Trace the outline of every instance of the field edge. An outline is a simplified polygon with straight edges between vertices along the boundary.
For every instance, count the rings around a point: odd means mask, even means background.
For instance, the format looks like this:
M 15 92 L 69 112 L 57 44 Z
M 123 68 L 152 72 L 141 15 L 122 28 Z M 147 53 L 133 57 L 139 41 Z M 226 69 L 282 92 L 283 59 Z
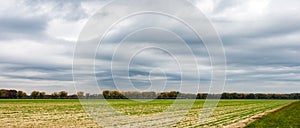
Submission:
M 285 108 L 292 105 L 293 103 L 298 102 L 300 101 L 294 101 L 292 102 L 279 107 L 275 108 L 274 109 L 263 112 L 250 117 L 250 118 L 245 119 L 229 125 L 224 127 L 225 128 L 243 128 L 257 120 L 258 120 L 264 116 L 268 115 L 268 114 L 276 112 Z

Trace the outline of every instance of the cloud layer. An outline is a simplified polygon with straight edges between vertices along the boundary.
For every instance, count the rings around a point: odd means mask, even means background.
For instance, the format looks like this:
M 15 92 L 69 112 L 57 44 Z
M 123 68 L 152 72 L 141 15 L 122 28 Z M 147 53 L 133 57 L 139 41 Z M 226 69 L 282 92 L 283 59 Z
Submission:
M 201 10 L 208 17 L 223 41 L 227 60 L 227 81 L 224 91 L 235 92 L 256 92 L 283 93 L 300 92 L 300 62 L 299 58 L 300 52 L 300 14 L 300 2 L 296 0 L 285 1 L 281 0 L 253 0 L 247 1 L 229 0 L 194 0 L 190 1 Z M 85 24 L 98 10 L 111 1 L 5 1 L 0 6 L 0 84 L 0 88 L 10 88 L 24 90 L 28 92 L 35 90 L 50 92 L 64 90 L 74 93 L 75 91 L 72 79 L 72 69 L 73 53 L 77 38 Z M 116 48 L 118 41 L 131 26 L 155 24 L 159 26 L 170 25 L 172 31 L 179 33 L 192 44 L 194 43 L 193 48 L 197 51 L 196 56 L 201 77 L 197 78 L 190 74 L 188 82 L 201 80 L 203 92 L 207 91 L 211 78 L 211 69 L 208 55 L 204 45 L 194 38 L 182 26 L 165 18 L 142 22 L 144 17 L 137 17 L 130 20 L 126 20 L 115 26 L 108 33 L 106 43 L 99 49 L 96 59 L 96 77 L 99 83 L 109 89 L 114 88 L 113 78 L 110 69 L 112 50 Z M 152 50 L 142 52 L 134 57 L 129 71 L 130 79 L 138 88 L 146 89 L 151 82 L 160 82 L 167 79 L 168 90 L 176 89 L 181 82 L 180 70 L 171 56 L 159 50 Z M 140 31 L 127 38 L 126 42 L 133 45 L 154 42 L 172 46 L 177 40 L 166 33 L 158 30 Z M 184 57 L 189 60 L 191 56 L 180 47 L 171 47 L 177 50 L 176 55 Z M 122 65 L 122 59 L 120 55 L 115 61 Z M 126 79 L 125 74 L 119 74 L 118 79 Z M 82 59 L 91 59 L 82 54 Z M 103 16 L 111 16 L 115 14 L 103 14 Z M 125 50 L 122 55 L 127 56 Z M 185 89 L 191 85 L 184 85 Z M 81 77 L 84 78 L 84 70 Z

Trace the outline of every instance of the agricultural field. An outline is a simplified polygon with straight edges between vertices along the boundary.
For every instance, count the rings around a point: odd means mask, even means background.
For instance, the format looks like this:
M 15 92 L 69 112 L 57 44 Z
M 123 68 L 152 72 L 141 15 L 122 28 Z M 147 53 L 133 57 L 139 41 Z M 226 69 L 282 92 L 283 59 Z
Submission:
M 260 128 L 271 127 L 276 128 L 280 127 L 295 128 L 299 128 L 300 126 L 300 101 L 296 102 L 295 102 L 279 111 L 277 111 L 273 113 L 271 113 L 254 122 L 247 126 L 249 128 Z
M 97 127 L 97 124 L 93 122 L 92 118 L 88 117 L 82 108 L 78 100 L 29 100 L 25 99 L 23 100 L 0 100 L 0 119 L 1 127 L 76 127 Z
M 78 100 L 27 100 L 19 100 L 0 100 L 0 119 L 1 127 L 100 127 L 93 120 L 93 119 L 86 114 Z M 227 126 L 245 119 L 257 114 L 292 103 L 296 100 L 221 100 L 214 112 L 203 125 L 199 123 L 199 114 L 204 103 L 204 100 L 197 100 L 185 118 L 176 124 L 176 126 L 169 125 L 175 127 L 220 127 Z M 171 100 L 155 100 L 147 102 L 139 102 L 128 100 L 107 100 L 116 110 L 131 116 L 143 116 L 158 113 L 163 111 L 171 105 L 175 101 Z M 92 102 L 105 102 L 102 100 L 95 100 Z M 158 118 L 161 120 L 165 118 Z

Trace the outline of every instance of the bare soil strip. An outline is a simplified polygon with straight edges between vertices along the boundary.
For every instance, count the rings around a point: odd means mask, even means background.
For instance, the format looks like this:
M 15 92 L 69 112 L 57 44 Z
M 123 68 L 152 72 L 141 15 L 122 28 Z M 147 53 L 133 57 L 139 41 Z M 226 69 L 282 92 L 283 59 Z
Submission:
M 293 102 L 292 102 L 274 109 L 266 111 L 262 113 L 260 113 L 244 120 L 242 120 L 238 122 L 234 123 L 224 127 L 225 128 L 241 128 L 245 127 L 251 123 L 270 113 L 278 111 L 286 107 L 290 106 Z

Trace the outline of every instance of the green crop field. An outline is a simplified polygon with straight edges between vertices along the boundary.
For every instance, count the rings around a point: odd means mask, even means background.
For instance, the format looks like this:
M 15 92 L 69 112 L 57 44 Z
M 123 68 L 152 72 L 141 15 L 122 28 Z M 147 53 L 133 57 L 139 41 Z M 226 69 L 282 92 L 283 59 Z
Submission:
M 0 100 L 0 119 L 1 127 L 98 127 L 91 117 L 86 114 L 78 100 Z M 257 114 L 294 102 L 296 100 L 221 100 L 213 113 L 204 124 L 199 124 L 199 114 L 204 103 L 204 100 L 197 100 L 185 118 L 176 124 L 176 127 L 208 127 L 212 126 L 221 127 L 226 126 L 250 117 Z M 141 116 L 162 112 L 172 104 L 174 100 L 155 100 L 148 102 L 136 102 L 128 100 L 108 100 L 111 105 L 117 110 L 131 116 Z M 105 100 L 93 100 L 93 102 L 102 102 Z M 164 118 L 160 118 L 161 121 Z
M 286 128 L 299 128 L 300 126 L 300 101 L 292 103 L 290 106 L 289 106 L 279 111 L 272 113 L 269 114 L 254 122 L 247 126 L 247 127 L 252 128 L 264 128 L 268 127 L 277 128 L 281 127 Z

